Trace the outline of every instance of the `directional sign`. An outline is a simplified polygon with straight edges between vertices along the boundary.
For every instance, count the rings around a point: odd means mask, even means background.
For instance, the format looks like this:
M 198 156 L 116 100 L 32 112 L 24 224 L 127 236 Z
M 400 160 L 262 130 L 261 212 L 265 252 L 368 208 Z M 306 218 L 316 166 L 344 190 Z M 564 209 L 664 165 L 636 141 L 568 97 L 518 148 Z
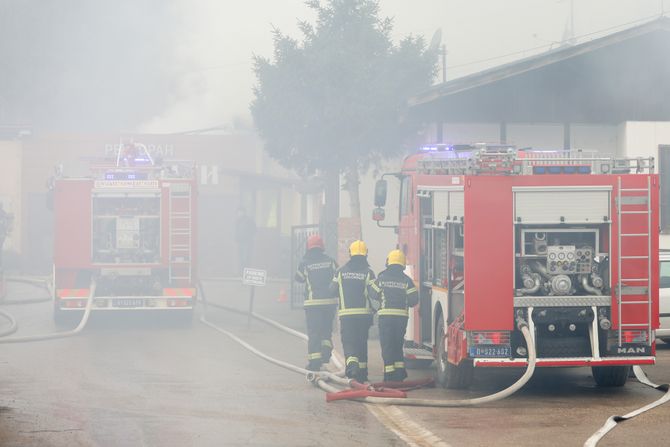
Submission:
M 243 272 L 243 276 L 242 280 L 243 284 L 253 286 L 266 286 L 266 280 L 267 272 L 264 270 L 248 268 L 244 268 Z

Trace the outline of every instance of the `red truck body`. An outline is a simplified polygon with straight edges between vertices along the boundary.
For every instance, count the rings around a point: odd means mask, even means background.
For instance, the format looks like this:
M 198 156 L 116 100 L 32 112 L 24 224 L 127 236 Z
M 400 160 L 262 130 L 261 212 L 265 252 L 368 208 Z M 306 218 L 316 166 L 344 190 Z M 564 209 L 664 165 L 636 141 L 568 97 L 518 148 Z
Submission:
M 133 310 L 192 310 L 196 300 L 196 203 L 197 185 L 194 164 L 185 162 L 166 162 L 156 165 L 152 162 L 122 165 L 112 163 L 92 166 L 90 178 L 58 178 L 54 186 L 55 239 L 54 256 L 55 318 L 84 308 L 93 280 L 96 285 L 93 307 L 94 311 Z
M 405 350 L 407 359 L 437 359 L 438 377 L 446 386 L 468 385 L 473 367 L 527 366 L 528 347 L 515 324 L 515 315 L 521 315 L 529 322 L 537 354 L 537 366 L 593 366 L 595 380 L 604 385 L 619 385 L 628 365 L 655 363 L 654 329 L 659 325 L 658 290 L 659 181 L 653 170 L 653 160 L 624 160 L 570 152 L 524 152 L 501 146 L 475 146 L 460 150 L 435 147 L 407 158 L 397 176 L 401 181 L 398 245 L 407 255 L 408 271 L 420 289 L 420 303 L 410 315 Z

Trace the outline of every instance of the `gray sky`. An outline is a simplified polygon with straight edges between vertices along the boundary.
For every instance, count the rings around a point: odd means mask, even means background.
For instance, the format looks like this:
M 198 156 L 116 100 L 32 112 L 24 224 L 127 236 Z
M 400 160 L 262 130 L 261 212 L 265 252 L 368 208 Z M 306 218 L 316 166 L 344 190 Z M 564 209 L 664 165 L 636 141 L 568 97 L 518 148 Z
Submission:
M 173 107 L 143 125 L 140 130 L 151 132 L 170 132 L 211 127 L 232 122 L 237 116 L 249 121 L 249 108 L 254 80 L 251 57 L 254 53 L 265 56 L 272 55 L 272 26 L 298 38 L 297 19 L 313 20 L 313 16 L 302 0 L 181 0 L 177 11 L 183 22 L 178 32 L 180 36 L 174 70 L 179 74 Z M 448 78 L 458 77 L 546 50 L 553 43 L 561 40 L 570 18 L 571 0 L 381 0 L 382 14 L 395 18 L 395 38 L 410 34 L 422 34 L 428 39 L 441 27 L 448 52 L 447 61 Z M 573 0 L 575 35 L 588 39 L 616 31 L 623 24 L 660 15 L 664 0 Z M 670 11 L 670 0 L 665 0 L 665 7 Z

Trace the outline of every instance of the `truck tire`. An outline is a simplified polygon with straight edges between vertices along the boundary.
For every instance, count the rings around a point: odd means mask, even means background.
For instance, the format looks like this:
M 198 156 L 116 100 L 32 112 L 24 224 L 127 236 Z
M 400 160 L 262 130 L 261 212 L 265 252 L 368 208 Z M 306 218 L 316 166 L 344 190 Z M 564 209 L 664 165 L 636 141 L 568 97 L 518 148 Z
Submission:
M 597 385 L 603 387 L 619 387 L 624 386 L 630 373 L 631 367 L 627 365 L 625 366 L 612 366 L 592 367 L 592 374 Z
M 444 332 L 444 323 L 441 315 L 439 315 L 436 332 L 436 343 L 437 347 L 436 352 L 436 380 L 441 386 L 450 389 L 460 389 L 467 388 L 472 384 L 474 373 L 473 363 L 467 360 L 462 361 L 460 365 L 454 365 L 447 360 L 447 353 Z

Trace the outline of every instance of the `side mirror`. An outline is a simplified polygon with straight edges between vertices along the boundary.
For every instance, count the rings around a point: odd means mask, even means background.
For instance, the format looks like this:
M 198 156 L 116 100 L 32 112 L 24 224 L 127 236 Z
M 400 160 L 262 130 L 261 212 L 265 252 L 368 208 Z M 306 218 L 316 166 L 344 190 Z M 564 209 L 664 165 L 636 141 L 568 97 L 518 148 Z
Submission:
M 373 210 L 372 215 L 372 220 L 375 221 L 379 222 L 384 220 L 385 218 L 385 212 L 383 208 L 379 207 L 378 207 Z
M 374 203 L 375 207 L 381 207 L 385 206 L 387 197 L 387 180 L 381 179 L 376 182 L 375 186 L 375 190 Z

